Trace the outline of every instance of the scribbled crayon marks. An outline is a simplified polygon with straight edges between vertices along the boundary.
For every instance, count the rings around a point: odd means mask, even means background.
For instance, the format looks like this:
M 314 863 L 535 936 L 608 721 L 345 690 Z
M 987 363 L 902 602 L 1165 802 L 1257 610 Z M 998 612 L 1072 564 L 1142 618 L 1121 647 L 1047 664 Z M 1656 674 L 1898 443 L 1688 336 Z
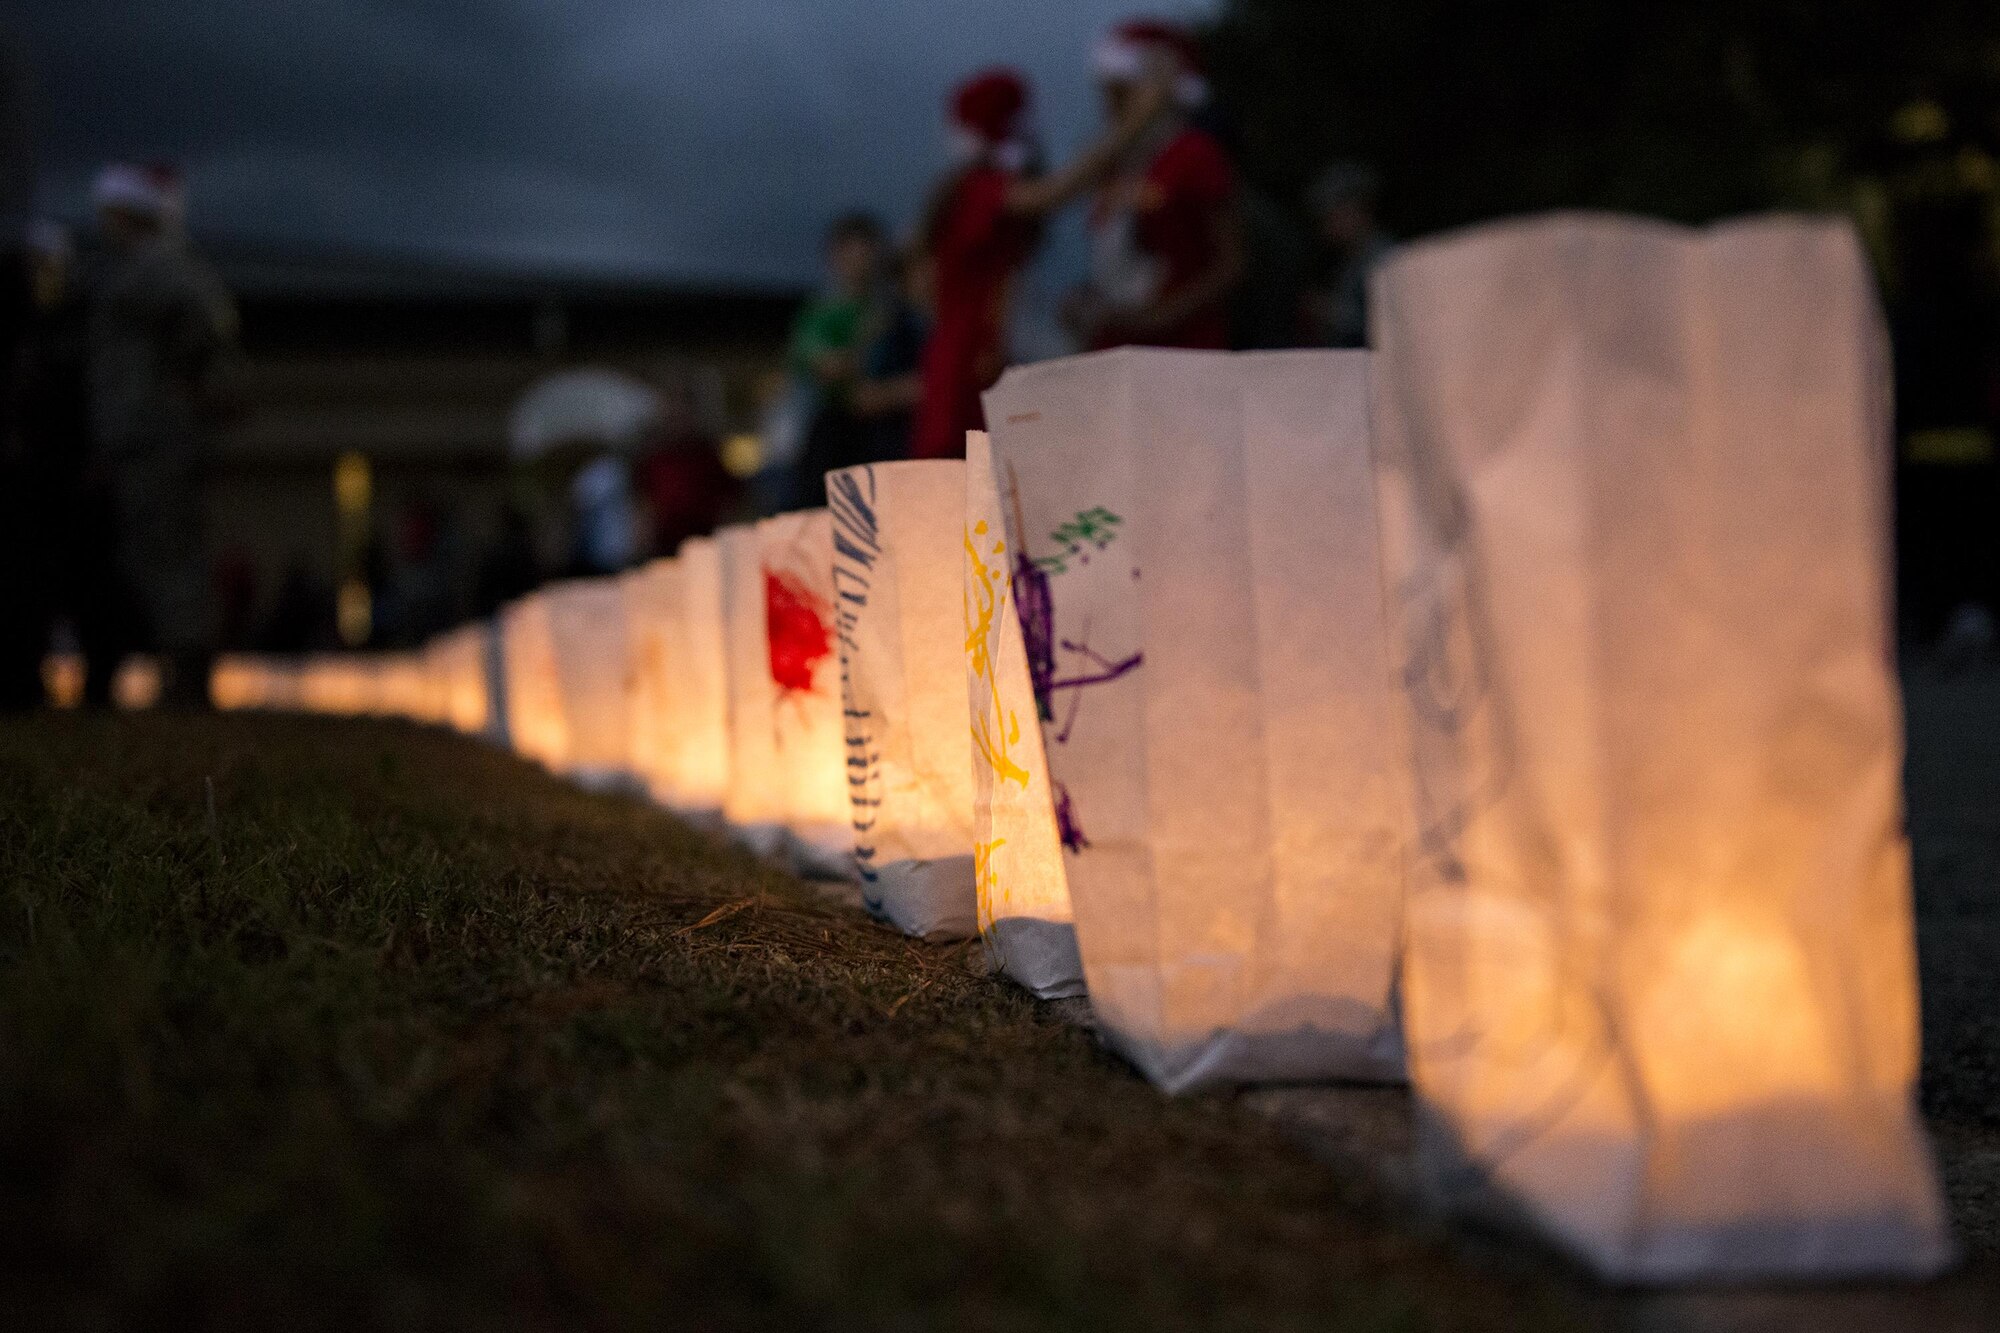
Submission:
M 1061 844 L 1067 851 L 1080 852 L 1090 846 L 1089 840 L 1084 834 L 1077 818 L 1074 803 L 1067 788 L 1062 782 L 1052 780 L 1054 810 Z
M 1076 723 L 1084 690 L 1118 680 L 1143 665 L 1143 652 L 1113 657 L 1091 648 L 1089 621 L 1074 638 L 1057 636 L 1053 579 L 1090 563 L 1091 554 L 1106 551 L 1119 536 L 1126 520 L 1100 504 L 1080 511 L 1049 534 L 1058 551 L 1050 556 L 1032 557 L 1024 549 L 1014 562 L 1011 581 L 1039 718 L 1044 722 L 1055 723 L 1057 694 L 1069 694 L 1064 719 L 1048 739 L 1066 746 Z M 1060 840 L 1067 851 L 1078 852 L 1090 846 L 1068 788 L 1050 774 Z M 1009 485 L 1017 530 L 1023 530 L 1019 492 L 1010 470 Z M 1140 570 L 1134 565 L 1131 577 L 1138 579 Z
M 884 554 L 876 511 L 877 481 L 871 466 L 856 471 L 828 475 L 828 497 L 833 529 L 834 624 L 842 655 L 841 675 L 847 775 L 856 864 L 866 884 L 878 880 L 873 834 L 881 808 L 881 755 L 875 739 L 876 716 L 852 675 L 861 650 L 856 632 L 869 608 L 874 570 Z
M 1011 781 L 1025 788 L 1030 776 L 1015 755 L 1021 739 L 1020 719 L 1001 700 L 996 673 L 1001 621 L 1009 588 L 1005 558 L 1005 543 L 988 534 L 987 525 L 981 520 L 966 532 L 964 542 L 968 573 L 964 609 L 968 662 L 982 689 L 982 702 L 971 717 L 973 751 L 998 781 Z
M 1135 653 L 1118 660 L 1109 659 L 1090 648 L 1087 641 L 1089 629 L 1086 621 L 1082 641 L 1060 640 L 1062 650 L 1082 660 L 1082 673 L 1067 678 L 1051 680 L 1048 686 L 1048 705 L 1043 717 L 1053 721 L 1053 698 L 1058 691 L 1070 691 L 1068 712 L 1055 737 L 1058 743 L 1066 743 L 1075 724 L 1082 688 L 1115 681 L 1143 664 L 1143 653 Z
M 1054 626 L 1054 595 L 1049 563 L 1022 555 L 1015 563 L 1012 582 L 1017 614 L 1021 625 L 1031 681 L 1041 720 L 1054 721 L 1056 693 L 1114 681 L 1144 663 L 1142 652 L 1113 660 L 1090 648 L 1088 621 L 1078 639 L 1057 638 Z M 1072 675 L 1058 676 L 1058 649 L 1082 660 L 1071 663 Z M 1065 743 L 1075 720 L 1076 703 L 1072 698 L 1067 721 L 1054 739 Z M 1116 523 L 1117 517 L 1099 507 L 1086 513 L 1106 514 Z
M 766 568 L 765 579 L 768 645 L 771 679 L 784 691 L 810 692 L 813 688 L 815 671 L 833 652 L 833 641 L 820 600 L 793 576 Z
M 1015 561 L 1012 582 L 1016 613 L 1022 632 L 1032 688 L 1043 720 L 1050 718 L 1049 699 L 1055 671 L 1055 647 L 1053 598 L 1049 575 L 1033 560 L 1023 554 Z
M 1080 512 L 1073 518 L 1057 526 L 1049 536 L 1058 548 L 1057 554 L 1035 558 L 1035 563 L 1050 573 L 1066 573 L 1071 563 L 1088 564 L 1092 552 L 1105 550 L 1116 537 L 1124 522 L 1122 517 L 1101 505 Z

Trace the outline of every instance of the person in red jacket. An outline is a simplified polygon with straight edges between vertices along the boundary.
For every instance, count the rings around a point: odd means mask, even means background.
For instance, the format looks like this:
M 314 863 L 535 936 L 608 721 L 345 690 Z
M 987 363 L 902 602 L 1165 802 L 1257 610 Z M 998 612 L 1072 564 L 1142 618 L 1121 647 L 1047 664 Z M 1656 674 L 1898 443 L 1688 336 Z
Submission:
M 1081 342 L 1095 349 L 1129 344 L 1220 349 L 1228 345 L 1228 300 L 1244 271 L 1236 172 L 1223 145 L 1189 118 L 1208 99 L 1197 47 L 1185 29 L 1157 21 L 1137 20 L 1118 25 L 1098 46 L 1094 61 L 1111 118 L 1117 123 L 1139 88 L 1164 79 L 1172 89 L 1171 109 L 1135 143 L 1097 193 L 1091 209 L 1091 277 L 1087 288 L 1068 304 L 1069 323 Z
M 929 271 L 933 313 L 932 331 L 921 360 L 921 393 L 912 432 L 912 454 L 919 457 L 963 457 L 966 430 L 984 428 L 979 395 L 995 381 L 1007 360 L 1006 334 L 1015 282 L 1037 244 L 1042 220 L 1098 183 L 1163 116 L 1171 98 L 1165 78 L 1139 81 L 1102 137 L 1066 167 L 1043 175 L 1029 128 L 1029 89 L 1023 77 L 1013 70 L 996 68 L 972 76 L 953 91 L 948 106 L 958 164 L 934 187 L 917 241 Z

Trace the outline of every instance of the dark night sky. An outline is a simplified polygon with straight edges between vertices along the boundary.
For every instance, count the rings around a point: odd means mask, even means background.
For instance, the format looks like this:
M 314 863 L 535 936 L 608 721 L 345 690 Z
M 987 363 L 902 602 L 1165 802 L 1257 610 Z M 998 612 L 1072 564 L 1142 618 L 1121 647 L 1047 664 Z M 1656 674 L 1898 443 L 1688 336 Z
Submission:
M 175 159 L 187 169 L 196 229 L 305 246 L 384 248 L 539 269 L 587 269 L 669 279 L 793 283 L 814 273 L 819 226 L 830 212 L 858 202 L 906 223 L 942 158 L 941 98 L 955 77 L 986 62 L 1017 63 L 1035 79 L 1044 141 L 1060 155 L 1088 136 L 1097 115 L 1087 64 L 1091 42 L 1108 23 L 1148 6 L 1129 0 L 270 0 L 3 0 L 32 74 L 42 210 L 76 218 L 94 165 L 111 156 Z M 1210 7 L 1199 0 L 1172 0 L 1151 10 L 1184 16 Z

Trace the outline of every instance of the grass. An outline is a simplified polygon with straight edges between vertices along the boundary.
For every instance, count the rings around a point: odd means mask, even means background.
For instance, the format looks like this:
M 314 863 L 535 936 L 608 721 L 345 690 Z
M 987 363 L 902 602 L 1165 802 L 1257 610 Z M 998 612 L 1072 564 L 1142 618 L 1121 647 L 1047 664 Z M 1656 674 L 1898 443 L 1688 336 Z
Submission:
M 985 975 L 975 948 L 940 949 L 902 940 L 640 804 L 583 794 L 478 745 L 408 727 L 303 719 L 44 716 L 0 722 L 0 1327 L 503 1328 L 922 1328 L 1560 1329 L 1585 1322 L 1591 1305 L 1536 1270 L 1471 1266 L 1388 1220 L 1364 1186 L 1309 1161 L 1266 1120 L 1226 1097 L 1167 1101 L 1023 993 Z

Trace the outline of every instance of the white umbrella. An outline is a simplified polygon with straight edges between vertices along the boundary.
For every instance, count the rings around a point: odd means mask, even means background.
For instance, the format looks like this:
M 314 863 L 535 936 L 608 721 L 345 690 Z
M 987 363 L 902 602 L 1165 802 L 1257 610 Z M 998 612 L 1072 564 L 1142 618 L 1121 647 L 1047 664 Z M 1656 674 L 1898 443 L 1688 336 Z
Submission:
M 509 417 L 508 437 L 511 456 L 523 460 L 541 457 L 561 445 L 582 443 L 622 449 L 634 443 L 660 411 L 660 398 L 652 388 L 629 375 L 608 368 L 590 367 L 557 373 L 537 383 L 519 398 Z

